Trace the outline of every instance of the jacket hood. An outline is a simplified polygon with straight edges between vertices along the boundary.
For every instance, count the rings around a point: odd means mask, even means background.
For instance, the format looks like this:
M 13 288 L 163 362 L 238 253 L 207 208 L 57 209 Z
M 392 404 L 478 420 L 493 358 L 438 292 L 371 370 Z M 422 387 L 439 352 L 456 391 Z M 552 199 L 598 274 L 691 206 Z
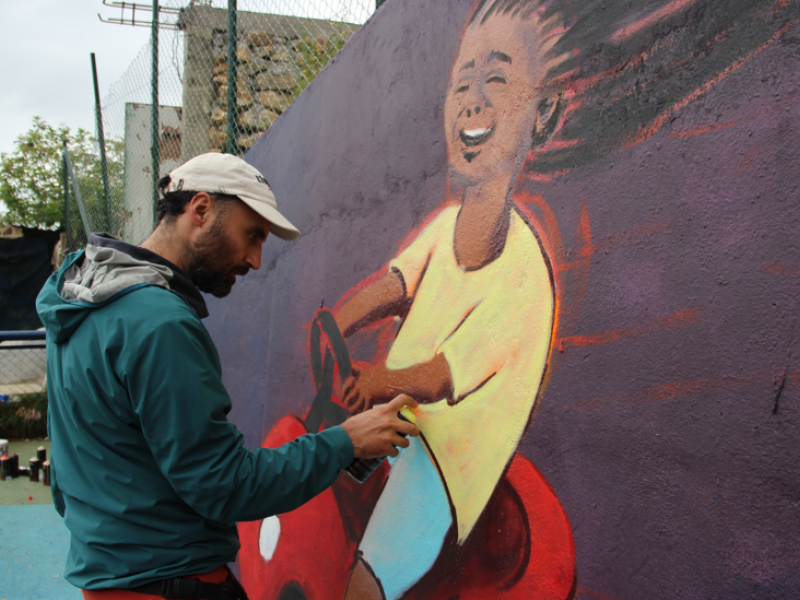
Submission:
M 204 318 L 208 313 L 203 297 L 184 272 L 174 264 L 148 250 L 128 244 L 105 234 L 92 234 L 86 249 L 68 255 L 59 271 L 51 275 L 37 298 L 37 310 L 49 337 L 58 344 L 66 340 L 74 333 L 91 311 L 104 306 L 131 292 L 146 286 L 156 285 L 172 291 L 180 296 L 193 308 L 200 318 Z

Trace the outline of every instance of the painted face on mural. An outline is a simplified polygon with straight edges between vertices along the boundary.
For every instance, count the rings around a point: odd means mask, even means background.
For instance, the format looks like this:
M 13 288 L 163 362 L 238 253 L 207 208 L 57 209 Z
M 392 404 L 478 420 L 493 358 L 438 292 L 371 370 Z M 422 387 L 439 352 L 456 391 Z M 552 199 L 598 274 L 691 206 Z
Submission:
M 542 60 L 538 54 L 535 30 L 528 21 L 506 16 L 492 16 L 483 24 L 478 20 L 465 32 L 458 55 L 454 63 L 445 104 L 445 126 L 449 164 L 455 172 L 470 181 L 479 182 L 498 174 L 513 173 L 527 154 L 531 141 L 543 74 Z

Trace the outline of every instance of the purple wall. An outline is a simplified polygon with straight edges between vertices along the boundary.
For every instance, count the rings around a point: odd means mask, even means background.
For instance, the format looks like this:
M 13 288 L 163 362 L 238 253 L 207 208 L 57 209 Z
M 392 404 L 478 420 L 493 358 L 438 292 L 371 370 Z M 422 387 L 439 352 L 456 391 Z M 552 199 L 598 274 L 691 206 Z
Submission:
M 584 140 L 520 182 L 517 191 L 543 195 L 562 237 L 554 258 L 561 312 L 540 407 L 518 448 L 548 479 L 571 523 L 576 555 L 577 598 L 673 600 L 677 598 L 739 599 L 800 598 L 800 380 L 800 328 L 800 35 L 798 2 L 757 2 L 724 5 L 698 2 L 570 2 L 575 33 L 568 41 L 582 49 L 571 90 L 584 78 L 613 70 L 625 52 L 640 57 L 630 78 L 615 79 L 616 91 L 598 86 L 581 96 L 585 106 L 615 105 L 606 112 L 567 112 L 563 138 Z M 234 408 L 231 416 L 254 448 L 283 415 L 304 413 L 314 398 L 308 359 L 308 324 L 322 301 L 331 308 L 352 287 L 387 264 L 401 243 L 443 201 L 447 171 L 443 126 L 443 104 L 452 65 L 470 5 L 466 1 L 389 0 L 247 155 L 273 186 L 283 211 L 304 233 L 296 243 L 268 242 L 261 270 L 241 281 L 227 300 L 211 300 L 208 327 L 219 347 Z M 609 34 L 637 21 L 646 28 L 630 47 L 610 47 Z M 686 50 L 680 40 L 700 38 L 714 28 L 713 42 Z M 647 63 L 665 43 L 671 48 L 667 61 Z M 663 19 L 646 19 L 663 8 Z

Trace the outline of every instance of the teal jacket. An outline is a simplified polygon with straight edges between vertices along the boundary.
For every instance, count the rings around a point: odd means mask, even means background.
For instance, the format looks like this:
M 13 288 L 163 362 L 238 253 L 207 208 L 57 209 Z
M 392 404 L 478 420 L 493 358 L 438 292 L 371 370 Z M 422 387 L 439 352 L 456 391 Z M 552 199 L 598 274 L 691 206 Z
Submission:
M 105 236 L 93 235 L 86 250 L 69 255 L 60 270 L 52 275 L 38 297 L 37 308 L 47 332 L 47 375 L 52 492 L 56 508 L 72 534 L 65 578 L 82 589 L 129 588 L 170 577 L 208 572 L 234 560 L 239 545 L 235 522 L 260 519 L 296 508 L 328 487 L 353 459 L 353 446 L 347 433 L 339 427 L 302 437 L 277 449 L 246 450 L 241 432 L 225 418 L 232 405 L 221 380 L 220 356 L 199 317 L 208 315 L 202 296 L 178 267 L 148 251 Z

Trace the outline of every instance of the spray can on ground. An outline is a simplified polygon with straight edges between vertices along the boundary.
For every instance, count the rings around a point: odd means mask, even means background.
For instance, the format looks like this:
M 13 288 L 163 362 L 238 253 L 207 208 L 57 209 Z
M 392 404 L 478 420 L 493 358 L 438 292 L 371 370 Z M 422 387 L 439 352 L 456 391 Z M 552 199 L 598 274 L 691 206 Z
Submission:
M 348 474 L 360 483 L 364 483 L 369 477 L 380 465 L 386 458 L 385 456 L 372 459 L 354 459 L 352 463 L 345 469 Z M 407 407 L 403 407 L 397 416 L 402 420 L 416 424 L 416 417 L 412 410 Z M 405 437 L 405 434 L 399 434 Z
M 34 457 L 34 458 L 29 459 L 29 466 L 30 482 L 39 482 L 39 474 L 41 462 L 38 458 Z
M 9 457 L 11 464 L 11 474 L 12 478 L 17 478 L 19 475 L 19 457 L 17 453 L 13 453 Z
M 41 463 L 44 463 L 47 459 L 47 451 L 45 447 L 40 445 L 37 449 L 37 457 Z
M 3 481 L 8 481 L 12 479 L 11 470 L 11 461 L 9 457 L 5 454 L 0 457 L 0 475 Z
M 43 483 L 46 487 L 51 485 L 51 466 L 49 461 L 45 461 L 43 464 Z

